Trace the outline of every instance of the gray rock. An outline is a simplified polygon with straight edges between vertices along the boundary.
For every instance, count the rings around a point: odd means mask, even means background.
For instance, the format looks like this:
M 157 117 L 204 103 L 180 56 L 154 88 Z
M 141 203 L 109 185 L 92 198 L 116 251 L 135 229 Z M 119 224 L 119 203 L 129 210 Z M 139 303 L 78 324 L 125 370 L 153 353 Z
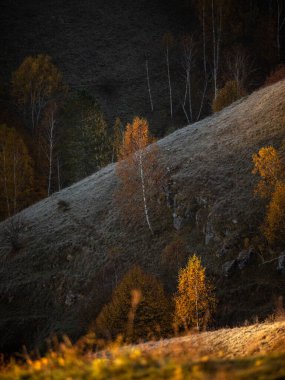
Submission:
M 285 275 L 285 252 L 282 252 L 280 256 L 278 258 L 278 263 L 277 268 L 276 268 L 279 273 L 283 275 Z
M 237 260 L 239 269 L 241 270 L 245 268 L 247 266 L 255 261 L 255 252 L 253 247 L 248 248 L 250 249 L 243 250 L 240 252 L 236 260 Z
M 178 231 L 182 229 L 185 224 L 185 222 L 184 218 L 183 218 L 175 213 L 173 215 L 173 227 Z
M 237 269 L 238 265 L 236 258 L 235 260 L 228 261 L 223 264 L 222 268 L 222 272 L 225 277 L 229 277 L 233 275 Z

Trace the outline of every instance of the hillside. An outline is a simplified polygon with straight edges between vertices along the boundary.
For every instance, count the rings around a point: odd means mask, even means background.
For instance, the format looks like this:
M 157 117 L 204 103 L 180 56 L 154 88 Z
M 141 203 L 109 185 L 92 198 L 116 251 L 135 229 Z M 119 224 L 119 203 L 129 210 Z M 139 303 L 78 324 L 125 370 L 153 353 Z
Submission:
M 191 356 L 191 360 L 199 360 L 201 357 L 206 356 L 213 359 L 219 357 L 225 359 L 243 358 L 267 354 L 284 351 L 285 335 L 285 324 L 283 320 L 279 322 L 259 324 L 229 329 L 220 329 L 215 331 L 205 332 L 198 334 L 189 334 L 183 337 L 162 340 L 157 342 L 150 342 L 138 345 L 137 348 L 142 352 L 146 354 L 153 354 L 158 353 L 164 357 L 170 356 L 172 358 L 180 358 L 184 356 Z
M 248 379 L 255 380 L 262 379 L 271 380 L 283 379 L 285 375 L 284 358 L 284 337 L 285 327 L 284 322 L 276 322 L 271 324 L 264 324 L 225 330 L 220 330 L 198 334 L 136 346 L 117 346 L 109 347 L 107 351 L 100 351 L 95 354 L 87 348 L 83 349 L 78 345 L 73 346 L 67 341 L 55 350 L 49 351 L 44 357 L 33 359 L 29 357 L 23 362 L 17 362 L 13 361 L 0 369 L 0 375 L 2 380 L 55 378 L 59 379 L 63 378 L 114 379 L 147 379 L 151 380 L 166 379 L 184 380 L 233 379 L 237 380 Z
M 253 187 L 256 180 L 252 174 L 252 154 L 262 146 L 270 144 L 281 149 L 285 138 L 284 115 L 285 80 L 275 85 L 258 91 L 224 110 L 202 121 L 179 130 L 159 141 L 162 154 L 161 161 L 170 168 L 173 194 L 175 201 L 169 217 L 158 226 L 154 236 L 150 236 L 144 225 L 126 227 L 120 222 L 117 204 L 113 201 L 113 192 L 117 183 L 114 165 L 110 165 L 86 179 L 28 208 L 14 218 L 14 227 L 18 225 L 18 250 L 12 250 L 7 229 L 11 231 L 12 224 L 9 220 L 0 224 L 0 279 L 0 350 L 14 350 L 22 344 L 39 344 L 52 333 L 64 332 L 73 338 L 80 336 L 108 298 L 114 283 L 114 273 L 107 264 L 111 259 L 107 252 L 115 248 L 121 253 L 118 268 L 120 277 L 134 263 L 138 263 L 151 273 L 161 277 L 160 254 L 177 229 L 187 242 L 189 253 L 196 252 L 201 255 L 210 275 L 216 279 L 217 294 L 220 301 L 216 318 L 220 324 L 227 325 L 258 317 L 263 318 L 274 309 L 274 298 L 284 294 L 285 278 L 276 273 L 276 261 L 268 265 L 257 265 L 258 254 L 243 270 L 239 270 L 231 277 L 225 277 L 222 268 L 224 263 L 235 258 L 243 248 L 245 239 L 256 249 L 263 208 L 259 200 L 253 197 Z

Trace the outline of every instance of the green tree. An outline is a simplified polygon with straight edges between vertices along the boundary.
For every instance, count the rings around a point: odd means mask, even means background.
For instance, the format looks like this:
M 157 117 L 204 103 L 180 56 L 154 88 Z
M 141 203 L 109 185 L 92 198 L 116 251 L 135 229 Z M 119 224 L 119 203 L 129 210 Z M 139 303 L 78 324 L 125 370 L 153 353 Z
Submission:
M 113 127 L 112 142 L 112 162 L 116 162 L 119 158 L 119 157 L 123 142 L 124 130 L 122 123 L 119 117 L 117 117 L 115 121 L 115 123 Z
M 206 278 L 205 269 L 202 265 L 200 259 L 194 254 L 189 260 L 185 268 L 182 268 L 179 273 L 178 284 L 178 291 L 175 297 L 175 309 L 174 322 L 178 327 L 181 326 L 187 329 L 195 326 L 198 330 L 207 323 L 206 319 L 209 319 L 214 309 L 216 301 L 215 298 L 212 285 Z
M 104 306 L 95 323 L 95 331 L 97 335 L 105 338 L 112 339 L 122 335 L 125 340 L 130 341 L 137 341 L 141 339 L 159 337 L 169 332 L 171 324 L 171 314 L 170 305 L 164 293 L 163 288 L 159 281 L 153 276 L 144 272 L 138 266 L 134 266 L 127 273 L 114 291 L 110 302 Z
M 62 170 L 63 184 L 66 185 L 76 182 L 100 169 L 111 161 L 112 148 L 106 122 L 98 105 L 94 98 L 86 92 L 79 92 L 65 103 L 61 121 L 60 136 L 61 143 L 59 147 L 62 159 Z
M 0 125 L 0 208 L 0 214 L 1 218 L 9 217 L 28 205 L 31 199 L 33 184 L 33 172 L 32 161 L 27 148 L 24 142 L 14 128 L 9 128 L 5 125 Z
M 55 98 L 60 93 L 61 93 L 67 89 L 63 85 L 62 76 L 59 70 L 52 62 L 51 58 L 47 55 L 40 54 L 34 57 L 30 56 L 25 58 L 21 65 L 19 67 L 12 75 L 12 95 L 15 99 L 18 106 L 24 114 L 32 128 L 34 133 L 39 124 L 43 111 L 49 100 Z

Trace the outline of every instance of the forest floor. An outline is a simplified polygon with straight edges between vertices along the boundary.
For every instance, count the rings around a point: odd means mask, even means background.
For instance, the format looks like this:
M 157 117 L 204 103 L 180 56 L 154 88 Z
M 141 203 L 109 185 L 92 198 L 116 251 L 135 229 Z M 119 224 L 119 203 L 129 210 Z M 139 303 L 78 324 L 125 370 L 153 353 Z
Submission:
M 198 334 L 188 334 L 187 336 L 133 346 L 113 346 L 107 351 L 101 352 L 95 356 L 93 352 L 84 352 L 77 346 L 70 345 L 68 341 L 58 347 L 56 351 L 50 351 L 44 358 L 33 360 L 27 357 L 25 362 L 17 364 L 13 362 L 9 365 L 0 369 L 0 378 L 4 380 L 31 379 L 117 379 L 174 379 L 178 380 L 187 379 L 195 380 L 256 379 L 264 379 L 269 380 L 285 378 L 285 321 L 265 324 L 258 324 L 237 328 L 220 330 Z

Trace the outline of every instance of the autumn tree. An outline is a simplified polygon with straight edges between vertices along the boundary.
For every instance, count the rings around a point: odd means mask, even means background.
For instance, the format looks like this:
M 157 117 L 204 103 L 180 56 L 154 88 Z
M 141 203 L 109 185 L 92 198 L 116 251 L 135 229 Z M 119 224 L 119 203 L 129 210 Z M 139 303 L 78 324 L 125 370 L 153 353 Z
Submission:
M 161 283 L 152 275 L 145 273 L 139 266 L 135 266 L 128 271 L 114 291 L 110 302 L 104 306 L 96 320 L 95 325 L 95 331 L 98 336 L 109 339 L 114 339 L 121 335 L 127 341 L 137 341 L 141 339 L 160 337 L 169 332 L 171 327 L 171 316 L 170 304 L 165 294 Z
M 34 57 L 30 56 L 24 59 L 24 60 L 17 70 L 12 74 L 12 94 L 18 106 L 24 114 L 24 116 L 28 119 L 34 133 L 38 127 L 43 111 L 49 100 L 54 99 L 57 95 L 65 90 L 62 80 L 62 76 L 58 68 L 53 63 L 50 56 L 40 54 Z
M 1 200 L 0 213 L 2 218 L 8 217 L 14 214 L 29 204 L 33 186 L 33 172 L 32 161 L 27 148 L 24 142 L 14 128 L 9 128 L 5 125 L 0 125 L 0 184 Z
M 178 284 L 178 291 L 175 297 L 175 310 L 174 323 L 178 326 L 184 327 L 186 330 L 192 327 L 196 327 L 198 331 L 202 326 L 206 324 L 206 318 L 209 319 L 214 309 L 216 301 L 215 298 L 212 285 L 206 278 L 205 269 L 202 265 L 200 259 L 194 254 L 189 260 L 185 268 L 182 268 L 179 273 Z
M 116 167 L 116 172 L 119 179 L 119 185 L 116 192 L 116 196 L 123 218 L 129 222 L 139 223 L 139 221 L 144 219 L 151 233 L 154 233 L 151 219 L 155 216 L 155 211 L 160 205 L 159 200 L 165 175 L 164 171 L 159 162 L 159 150 L 156 143 L 151 144 L 153 140 L 150 135 L 147 120 L 135 117 L 132 124 L 127 124 L 124 134 L 123 143 L 120 152 L 120 159 Z
M 267 147 L 262 147 L 259 152 L 253 155 L 253 161 L 254 167 L 252 172 L 259 175 L 260 179 L 255 189 L 256 194 L 263 198 L 270 198 L 275 189 L 276 184 L 281 178 L 283 170 L 283 166 L 281 160 L 277 151 L 273 146 L 269 146 Z
M 264 222 L 262 228 L 264 234 L 267 240 L 271 243 L 278 243 L 283 245 L 285 241 L 285 183 L 277 181 L 274 191 L 271 197 L 268 205 Z
M 223 88 L 218 91 L 217 95 L 213 101 L 212 106 L 213 113 L 214 112 L 218 112 L 222 110 L 224 108 L 228 106 L 242 97 L 246 94 L 244 89 L 240 87 L 238 83 L 235 81 L 228 81 Z
M 284 169 L 284 165 L 283 165 L 276 149 L 271 146 L 261 148 L 258 153 L 253 155 L 253 160 L 254 166 L 253 173 L 259 175 L 260 179 L 255 189 L 255 193 L 262 198 L 268 199 L 269 202 L 266 209 L 266 213 L 262 228 L 265 238 L 271 243 L 279 243 L 284 244 L 285 240 L 285 192 Z

